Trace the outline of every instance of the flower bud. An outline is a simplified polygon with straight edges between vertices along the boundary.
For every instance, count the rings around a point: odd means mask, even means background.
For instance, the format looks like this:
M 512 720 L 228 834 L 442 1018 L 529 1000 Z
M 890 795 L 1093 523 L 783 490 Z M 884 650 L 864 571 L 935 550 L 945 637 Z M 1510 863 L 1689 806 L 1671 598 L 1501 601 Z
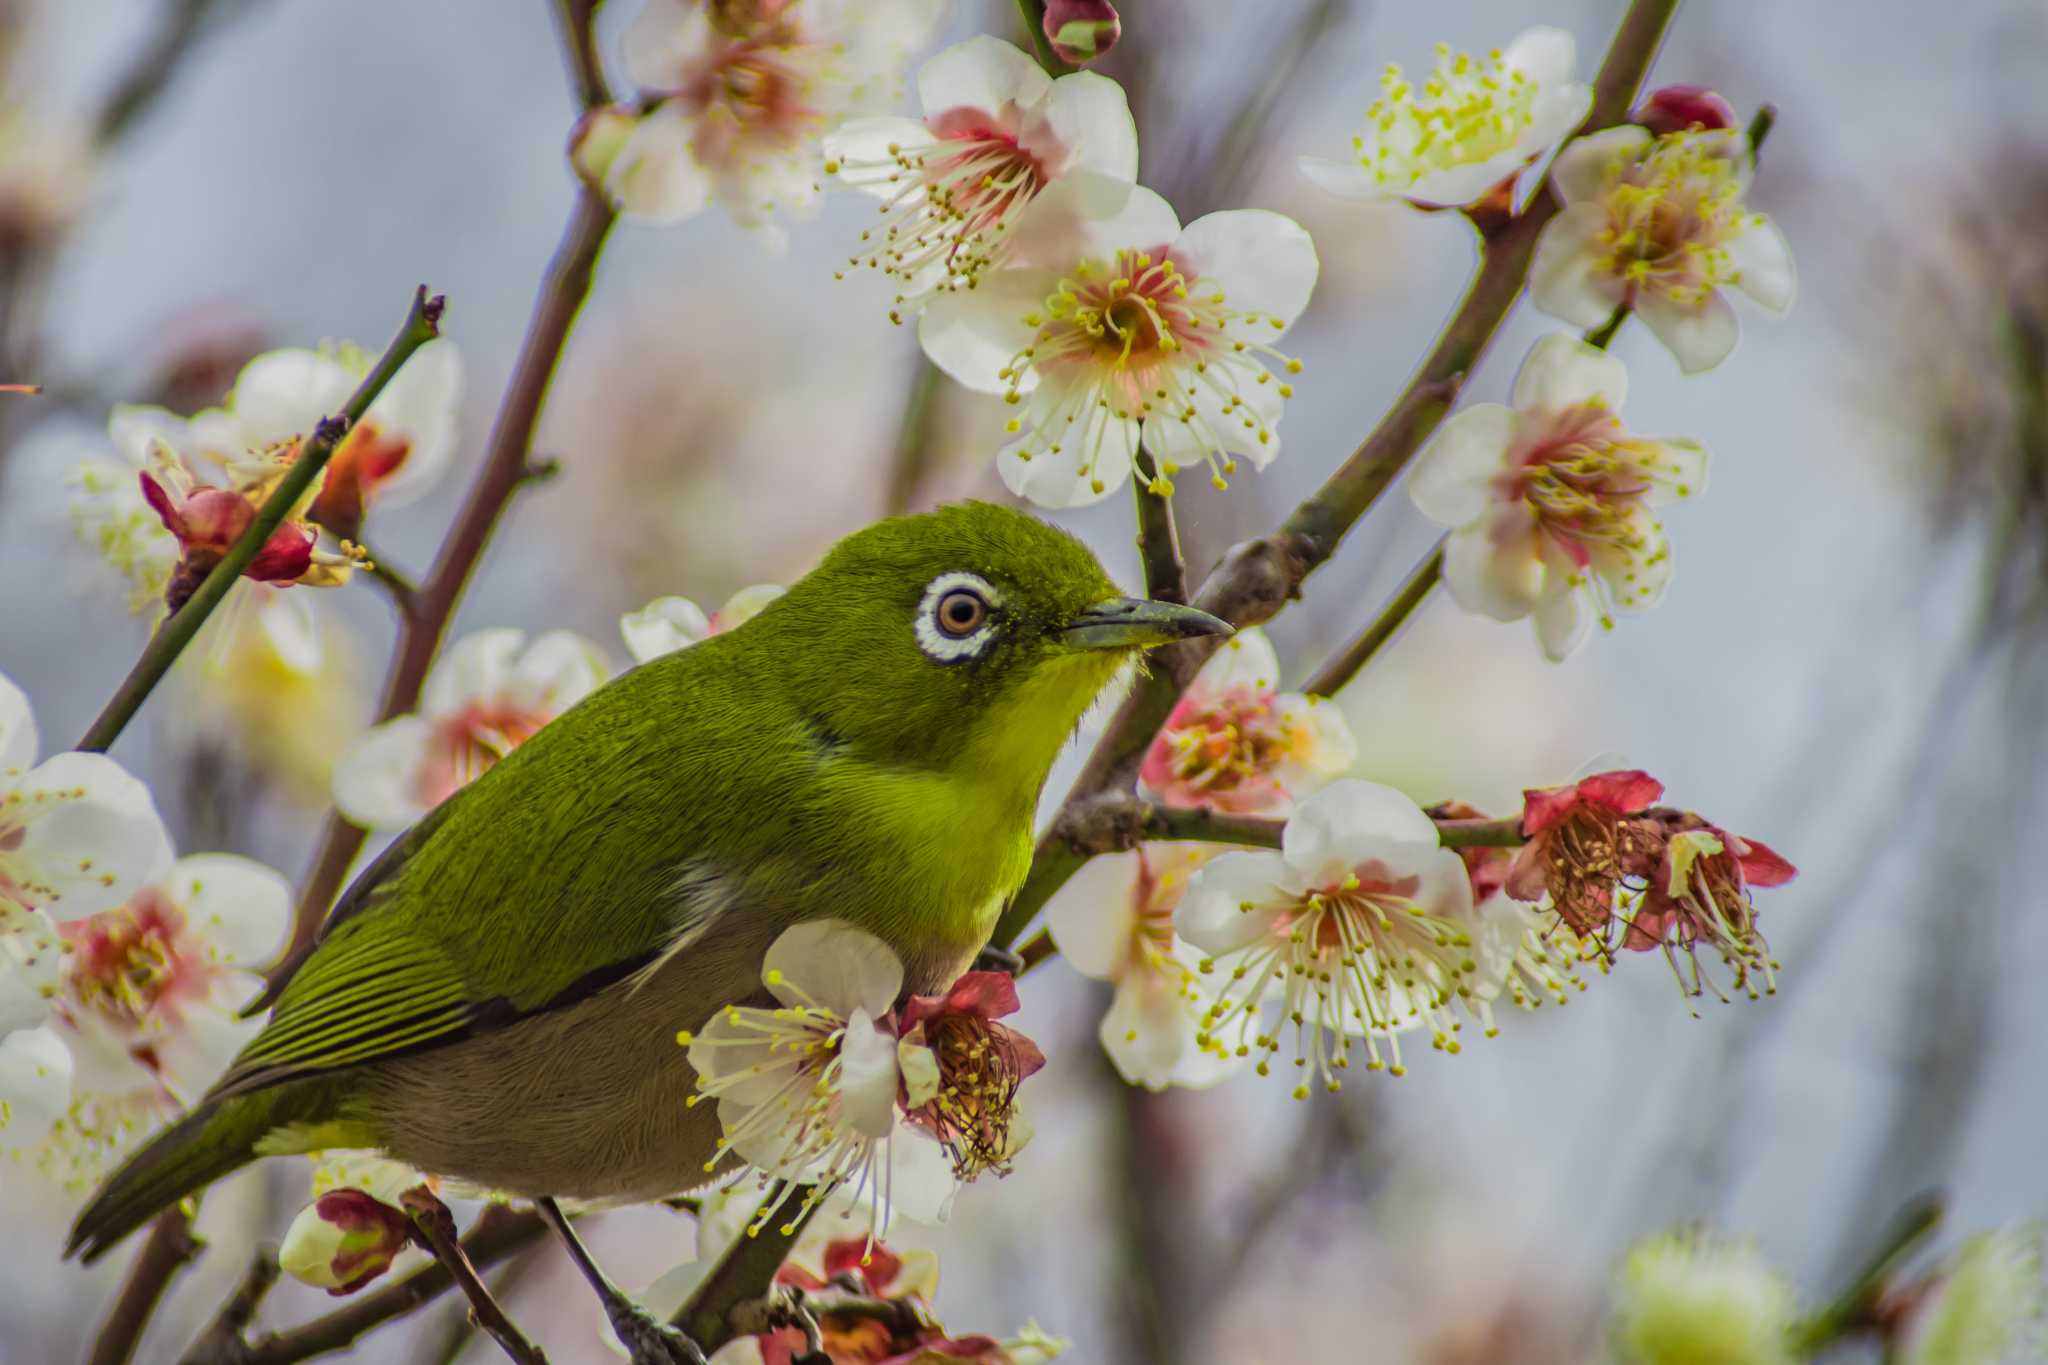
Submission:
M 1629 1365 L 1793 1365 L 1798 1358 L 1791 1345 L 1797 1303 L 1795 1290 L 1753 1247 L 1691 1231 L 1654 1236 L 1632 1249 L 1618 1276 L 1610 1334 L 1615 1356 Z
M 281 1268 L 294 1278 L 337 1295 L 349 1294 L 386 1271 L 398 1253 L 410 1243 L 413 1227 L 407 1214 L 358 1189 L 345 1188 L 323 1194 L 299 1213 L 288 1230 L 278 1258 Z
M 1049 0 L 1044 12 L 1043 29 L 1059 58 L 1071 65 L 1084 65 L 1106 54 L 1117 42 L 1121 33 L 1120 17 L 1109 0 Z
M 1731 104 L 1718 93 L 1704 86 L 1681 84 L 1663 87 L 1653 92 L 1633 114 L 1632 121 L 1660 136 L 1692 129 L 1725 130 L 1736 127 L 1736 114 Z
M 584 114 L 572 130 L 569 146 L 570 161 L 577 174 L 593 188 L 602 188 L 610 167 L 638 124 L 638 118 L 629 110 L 617 104 L 593 108 Z

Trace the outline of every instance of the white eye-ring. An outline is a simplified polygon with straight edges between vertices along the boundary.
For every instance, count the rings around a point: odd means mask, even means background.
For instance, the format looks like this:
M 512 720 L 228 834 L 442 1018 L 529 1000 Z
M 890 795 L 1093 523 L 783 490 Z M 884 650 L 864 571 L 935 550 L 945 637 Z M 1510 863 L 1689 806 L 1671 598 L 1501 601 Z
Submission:
M 978 657 L 988 646 L 994 637 L 994 618 L 1002 602 L 1000 594 L 984 579 L 972 573 L 954 572 L 940 575 L 929 583 L 915 614 L 914 629 L 920 648 L 935 661 L 950 663 Z

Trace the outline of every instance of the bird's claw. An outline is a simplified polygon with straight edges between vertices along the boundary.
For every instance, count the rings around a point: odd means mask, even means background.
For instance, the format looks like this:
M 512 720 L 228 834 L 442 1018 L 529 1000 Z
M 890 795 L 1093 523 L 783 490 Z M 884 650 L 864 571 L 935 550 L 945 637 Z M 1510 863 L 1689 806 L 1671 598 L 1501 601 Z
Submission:
M 693 1340 L 682 1331 L 661 1322 L 638 1305 L 623 1300 L 606 1306 L 612 1329 L 626 1349 L 633 1365 L 707 1365 L 707 1358 Z
M 974 962 L 974 971 L 998 971 L 1016 977 L 1026 965 L 1021 956 L 1010 950 L 988 945 L 981 949 Z

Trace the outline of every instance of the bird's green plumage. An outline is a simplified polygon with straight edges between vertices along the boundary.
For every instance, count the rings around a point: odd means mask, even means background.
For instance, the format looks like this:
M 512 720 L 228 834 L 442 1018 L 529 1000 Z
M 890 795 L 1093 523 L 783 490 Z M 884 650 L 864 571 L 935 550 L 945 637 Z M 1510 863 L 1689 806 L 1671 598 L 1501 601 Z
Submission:
M 979 503 L 878 523 L 835 547 L 818 568 L 744 627 L 647 663 L 599 689 L 462 791 L 371 866 L 279 996 L 268 1022 L 209 1099 L 209 1112 L 267 1112 L 258 1120 L 218 1120 L 253 1152 L 276 1095 L 318 1096 L 292 1106 L 291 1123 L 342 1119 L 378 1126 L 348 1080 L 369 1064 L 448 1046 L 617 989 L 666 955 L 693 953 L 741 923 L 753 929 L 829 916 L 859 924 L 895 946 L 915 989 L 933 989 L 966 964 L 1029 869 L 1030 833 L 1038 792 L 1059 749 L 1129 650 L 1080 648 L 1060 633 L 1093 605 L 1116 594 L 1092 555 L 1071 538 L 1028 517 Z M 975 658 L 941 662 L 912 629 L 934 581 L 951 572 L 983 579 L 999 601 L 989 636 Z M 74 1237 L 98 1250 L 151 1211 L 125 1186 L 128 1171 L 82 1216 Z M 213 1141 L 214 1128 L 171 1129 L 137 1159 L 157 1204 L 181 1171 L 217 1178 L 217 1159 L 177 1166 L 158 1149 Z M 756 979 L 702 981 L 703 998 L 678 1007 L 707 1009 L 748 994 Z

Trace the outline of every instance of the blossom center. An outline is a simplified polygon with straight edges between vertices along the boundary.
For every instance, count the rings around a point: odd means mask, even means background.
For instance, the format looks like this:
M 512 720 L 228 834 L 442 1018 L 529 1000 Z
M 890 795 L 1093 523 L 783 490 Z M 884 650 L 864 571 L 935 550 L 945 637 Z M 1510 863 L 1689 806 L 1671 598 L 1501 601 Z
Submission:
M 948 1012 L 931 1017 L 923 1024 L 924 1040 L 938 1062 L 939 1080 L 936 1095 L 907 1116 L 934 1134 L 953 1160 L 957 1175 L 966 1180 L 989 1168 L 1007 1174 L 1012 1153 L 1011 1131 L 1017 1091 L 1027 1072 L 1011 1031 L 969 1012 Z
M 1173 779 L 1200 793 L 1228 793 L 1269 777 L 1294 748 L 1294 735 L 1274 707 L 1276 691 L 1237 688 L 1177 721 L 1169 736 Z
M 1600 199 L 1609 219 L 1598 240 L 1607 253 L 1605 270 L 1626 280 L 1632 290 L 1663 296 L 1680 305 L 1698 305 L 1721 286 L 1740 283 L 1727 244 L 1761 219 L 1744 211 L 1738 158 L 1741 144 L 1724 133 L 1683 133 L 1661 136 L 1645 150 L 1617 152 Z
M 435 722 L 424 763 L 417 777 L 417 793 L 422 804 L 431 808 L 490 769 L 553 718 L 550 710 L 501 702 L 477 702 Z
M 190 952 L 185 940 L 185 915 L 161 893 L 150 888 L 138 894 L 128 905 L 60 927 L 72 954 L 66 976 L 72 1004 L 125 1027 L 135 1027 L 173 993 L 192 987 L 205 973 L 205 965 Z
M 809 103 L 808 44 L 799 41 L 793 30 L 779 25 L 770 27 L 765 36 L 737 41 L 715 53 L 681 91 L 685 109 L 698 116 L 692 151 L 706 165 L 729 165 L 753 154 L 789 153 L 798 150 L 824 122 L 824 115 Z
M 1381 78 L 1382 95 L 1366 112 L 1366 133 L 1352 141 L 1361 166 L 1381 184 L 1403 189 L 1433 172 L 1488 159 L 1513 149 L 1533 123 L 1537 85 L 1522 72 L 1510 67 L 1497 49 L 1482 59 L 1438 44 L 1436 64 L 1417 90 L 1397 64 L 1388 65 Z

